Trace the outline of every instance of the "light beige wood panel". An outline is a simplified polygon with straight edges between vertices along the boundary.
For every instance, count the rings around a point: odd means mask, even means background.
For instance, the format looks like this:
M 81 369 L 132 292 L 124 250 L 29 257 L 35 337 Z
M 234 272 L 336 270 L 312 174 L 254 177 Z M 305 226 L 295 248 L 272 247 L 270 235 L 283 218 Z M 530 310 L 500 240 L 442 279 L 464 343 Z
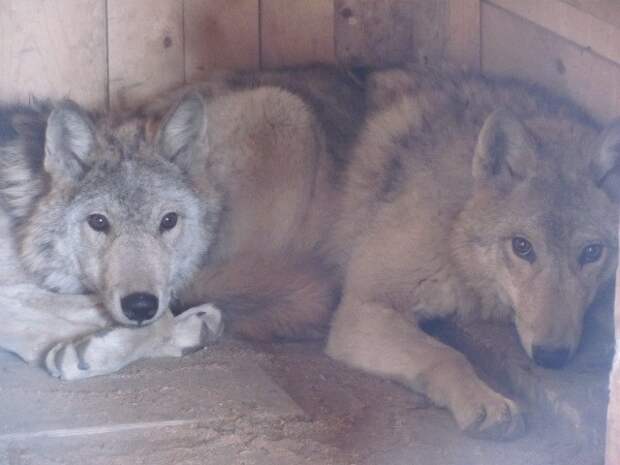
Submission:
M 561 0 L 568 3 L 588 13 L 597 18 L 614 25 L 620 27 L 620 2 L 617 0 Z
M 448 9 L 448 25 L 447 29 L 448 37 L 446 56 L 451 62 L 459 64 L 468 69 L 476 71 L 480 69 L 480 25 L 480 0 L 449 0 Z
M 203 80 L 211 69 L 257 69 L 259 65 L 259 0 L 185 0 L 184 14 L 185 34 L 186 77 L 188 81 Z
M 183 0 L 107 0 L 108 6 L 109 91 L 110 95 L 110 107 L 115 108 L 130 108 L 143 103 L 150 97 L 168 89 L 181 85 L 184 81 L 183 9 Z
M 607 121 L 620 114 L 620 67 L 611 62 L 503 9 L 488 3 L 482 3 L 482 13 L 481 58 L 483 71 L 488 74 L 498 74 L 522 78 L 541 83 L 548 87 L 573 98 L 601 120 Z
M 587 47 L 598 54 L 620 64 L 620 28 L 594 16 L 576 7 L 559 0 L 546 0 L 542 2 L 538 0 L 488 0 L 492 3 L 533 22 L 583 47 Z
M 335 63 L 334 38 L 334 0 L 260 0 L 261 59 L 261 65 L 268 68 L 316 63 Z
M 620 349 L 620 268 L 619 268 L 616 274 L 615 307 L 615 332 L 616 350 L 612 370 L 610 376 L 610 398 L 607 415 L 607 429 L 606 454 L 605 465 L 616 465 L 620 463 Z
M 69 97 L 84 105 L 91 107 L 102 107 L 106 100 L 106 65 L 105 0 L 0 0 L 0 100 L 27 102 L 31 96 L 53 98 Z
M 335 0 L 335 37 L 336 53 L 339 62 L 349 65 L 387 65 L 415 59 L 414 38 L 414 22 L 417 15 L 421 16 L 423 12 L 417 12 L 411 2 L 399 0 L 392 1 L 362 0 Z
M 458 62 L 477 65 L 479 52 L 479 14 L 476 8 L 478 4 L 477 0 L 342 0 L 335 0 L 335 33 L 336 53 L 339 62 L 349 65 L 382 65 L 397 64 L 407 61 L 420 61 L 441 62 L 447 57 L 458 57 Z

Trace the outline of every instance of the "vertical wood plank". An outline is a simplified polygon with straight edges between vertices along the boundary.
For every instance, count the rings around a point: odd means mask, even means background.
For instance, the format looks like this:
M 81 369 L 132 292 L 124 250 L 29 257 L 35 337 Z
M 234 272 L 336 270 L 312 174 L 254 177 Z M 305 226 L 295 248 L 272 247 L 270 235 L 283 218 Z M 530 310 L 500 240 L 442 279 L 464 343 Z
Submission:
M 259 0 L 185 0 L 184 14 L 185 34 L 185 55 L 186 77 L 189 82 L 206 78 L 211 69 L 257 69 L 259 65 Z
M 485 1 L 482 5 L 482 20 L 481 55 L 482 69 L 485 74 L 498 74 L 538 82 L 555 91 L 571 98 L 580 104 L 601 121 L 609 121 L 620 114 L 620 66 L 572 43 L 532 23 L 512 14 Z
M 615 305 L 615 345 L 616 349 L 612 369 L 610 376 L 610 398 L 607 415 L 607 431 L 606 446 L 605 465 L 615 465 L 620 464 L 620 266 L 616 274 Z
M 261 64 L 267 68 L 315 63 L 335 63 L 334 36 L 334 0 L 262 0 L 260 15 L 261 41 Z
M 108 0 L 108 17 L 109 81 L 110 104 L 111 108 L 130 108 L 143 103 L 150 97 L 158 93 L 180 85 L 184 82 L 183 8 L 182 0 Z
M 339 62 L 348 65 L 386 65 L 397 64 L 407 61 L 441 61 L 444 55 L 447 37 L 448 0 L 436 0 L 431 2 L 427 0 L 335 0 L 335 40 L 336 54 Z
M 389 65 L 414 59 L 414 32 L 415 8 L 406 1 L 396 1 L 388 2 L 372 0 L 335 0 L 335 10 L 336 20 L 335 33 L 336 53 L 339 62 L 348 65 Z
M 84 105 L 92 108 L 104 106 L 106 101 L 106 65 L 105 0 L 1 0 L 0 13 L 0 100 L 27 102 L 31 96 L 53 98 L 69 97 Z
M 480 21 L 481 17 L 480 4 L 480 0 L 449 0 L 448 9 L 448 28 L 447 32 L 449 36 L 447 45 L 446 56 L 451 62 L 459 64 L 472 71 L 480 71 L 480 51 L 481 46 L 480 37 Z

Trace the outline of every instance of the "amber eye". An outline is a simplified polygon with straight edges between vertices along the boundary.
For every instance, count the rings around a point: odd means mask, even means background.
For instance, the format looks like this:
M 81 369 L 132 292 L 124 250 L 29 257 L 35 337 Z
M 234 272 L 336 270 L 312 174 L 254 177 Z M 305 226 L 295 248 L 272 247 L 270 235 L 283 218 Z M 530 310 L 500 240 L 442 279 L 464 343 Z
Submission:
M 168 212 L 170 213 L 165 214 L 160 223 L 160 231 L 162 232 L 167 231 L 173 229 L 176 225 L 178 220 L 178 216 L 177 213 L 173 212 Z
M 104 215 L 100 214 L 92 214 L 88 216 L 87 221 L 89 225 L 92 229 L 96 231 L 105 233 L 109 231 L 110 225 L 108 219 Z
M 582 266 L 587 264 L 596 262 L 601 258 L 603 250 L 603 244 L 591 244 L 585 247 L 584 247 L 579 258 L 579 262 Z
M 513 252 L 520 258 L 532 263 L 536 258 L 532 244 L 526 239 L 522 237 L 517 236 L 512 239 L 512 244 Z

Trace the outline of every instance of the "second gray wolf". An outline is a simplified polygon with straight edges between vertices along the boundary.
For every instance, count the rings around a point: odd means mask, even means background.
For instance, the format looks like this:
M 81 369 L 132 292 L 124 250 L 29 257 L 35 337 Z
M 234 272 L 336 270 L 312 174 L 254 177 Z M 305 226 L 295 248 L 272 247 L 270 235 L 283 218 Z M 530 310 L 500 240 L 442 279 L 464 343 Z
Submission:
M 358 139 L 346 177 L 344 200 L 331 251 L 344 268 L 344 293 L 332 322 L 326 350 L 335 359 L 402 384 L 427 396 L 437 405 L 449 409 L 462 430 L 477 437 L 512 438 L 524 432 L 524 422 L 519 406 L 481 381 L 464 355 L 424 333 L 421 323 L 436 318 L 487 318 L 514 321 L 524 350 L 537 364 L 550 368 L 561 368 L 579 348 L 584 313 L 602 284 L 612 279 L 617 262 L 617 244 L 620 150 L 620 121 L 601 131 L 591 119 L 573 105 L 535 87 L 515 81 L 494 80 L 456 72 L 414 67 L 375 73 L 369 80 L 369 106 L 374 109 Z

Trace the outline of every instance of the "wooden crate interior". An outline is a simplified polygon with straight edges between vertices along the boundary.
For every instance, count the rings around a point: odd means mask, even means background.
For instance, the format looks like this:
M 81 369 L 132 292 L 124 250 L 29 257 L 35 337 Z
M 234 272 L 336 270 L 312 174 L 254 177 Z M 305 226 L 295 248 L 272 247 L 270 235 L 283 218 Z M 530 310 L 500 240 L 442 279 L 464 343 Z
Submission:
M 453 61 L 467 69 L 487 74 L 517 77 L 537 82 L 575 99 L 603 123 L 620 116 L 620 3 L 616 0 L 186 0 L 0 0 L 0 102 L 27 102 L 37 98 L 70 98 L 90 108 L 124 109 L 139 105 L 160 92 L 208 77 L 214 69 L 264 69 L 319 63 L 350 65 L 387 65 L 410 61 Z M 608 464 L 617 463 L 620 446 L 616 445 Z
M 483 73 L 515 76 L 537 81 L 575 98 L 602 120 L 608 121 L 620 112 L 620 6 L 616 1 L 547 0 L 543 2 L 524 0 L 206 0 L 4 0 L 0 14 L 0 99 L 26 101 L 33 97 L 70 97 L 89 107 L 118 107 L 134 105 L 161 91 L 204 78 L 214 69 L 253 69 L 300 65 L 314 62 L 351 64 L 382 65 L 411 60 L 451 60 Z

